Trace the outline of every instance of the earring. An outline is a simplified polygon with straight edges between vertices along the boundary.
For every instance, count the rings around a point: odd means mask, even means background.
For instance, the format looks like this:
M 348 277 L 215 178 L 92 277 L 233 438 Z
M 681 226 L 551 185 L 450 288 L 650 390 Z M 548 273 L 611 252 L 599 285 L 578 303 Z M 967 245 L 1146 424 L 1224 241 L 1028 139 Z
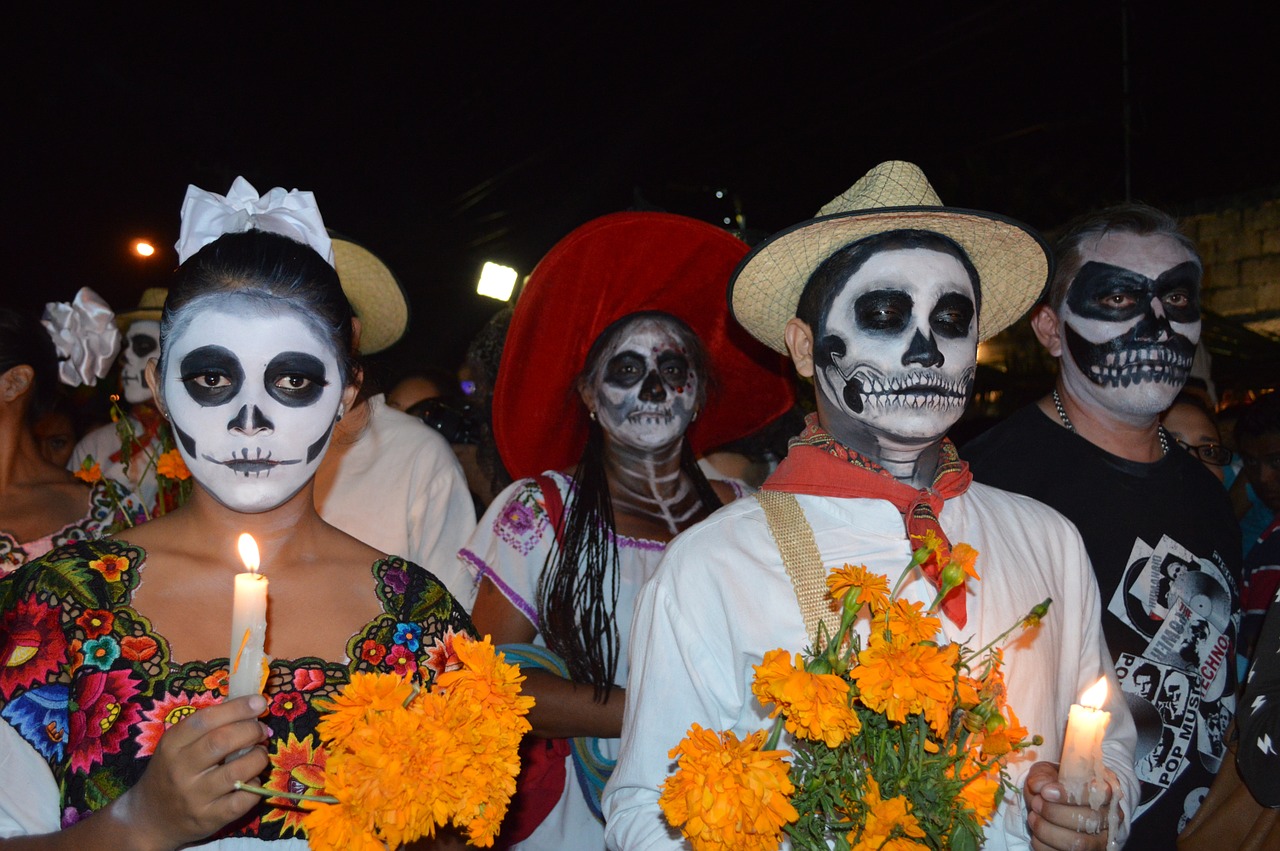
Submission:
M 696 422 L 701 411 L 696 408 L 691 419 L 691 422 Z
M 345 404 L 340 403 L 339 407 L 337 411 L 337 421 L 341 421 L 345 413 Z
M 597 421 L 597 412 L 593 409 L 589 411 L 589 419 L 593 422 Z

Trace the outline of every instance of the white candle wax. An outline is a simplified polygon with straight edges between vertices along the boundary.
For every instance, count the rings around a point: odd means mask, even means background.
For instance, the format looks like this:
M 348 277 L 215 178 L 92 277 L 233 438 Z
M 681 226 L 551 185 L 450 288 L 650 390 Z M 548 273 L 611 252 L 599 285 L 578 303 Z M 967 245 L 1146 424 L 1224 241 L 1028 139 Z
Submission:
M 1082 696 L 1082 704 L 1073 704 L 1070 709 L 1059 769 L 1059 782 L 1065 787 L 1070 804 L 1087 804 L 1095 810 L 1100 808 L 1106 796 L 1105 768 L 1102 755 L 1102 743 L 1111 714 L 1099 708 L 1106 699 L 1106 681 L 1104 677 Z
M 266 660 L 265 643 L 268 580 L 258 573 L 258 550 L 253 538 L 246 533 L 240 537 L 240 552 L 248 570 L 235 576 L 229 671 L 228 699 L 260 693 L 263 679 L 263 668 Z

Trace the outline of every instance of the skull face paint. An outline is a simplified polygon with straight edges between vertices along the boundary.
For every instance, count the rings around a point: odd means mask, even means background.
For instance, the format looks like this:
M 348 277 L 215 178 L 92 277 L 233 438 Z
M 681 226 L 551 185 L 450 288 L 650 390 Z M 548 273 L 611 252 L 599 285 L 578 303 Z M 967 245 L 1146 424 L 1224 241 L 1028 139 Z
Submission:
M 672 324 L 656 316 L 634 322 L 602 355 L 601 363 L 591 381 L 597 417 L 603 429 L 615 441 L 639 450 L 654 450 L 679 441 L 692 421 L 697 405 L 701 376 L 691 367 L 689 359 Z
M 956 257 L 928 248 L 888 249 L 872 255 L 848 280 L 834 298 L 814 342 L 815 376 L 819 391 L 849 420 L 831 429 L 846 443 L 867 452 L 869 440 L 852 438 L 856 434 L 868 435 L 882 448 L 888 445 L 922 445 L 941 439 L 963 413 L 975 378 L 977 330 L 974 288 L 966 269 Z
M 199 312 L 167 342 L 162 389 L 182 457 L 198 482 L 221 503 L 239 512 L 261 512 L 282 504 L 299 491 L 314 474 L 327 447 L 343 393 L 340 369 L 332 349 L 304 318 L 288 307 L 269 314 L 230 302 L 202 308 L 199 304 L 187 309 Z
M 1063 345 L 1070 357 L 1064 357 L 1064 377 L 1076 395 L 1094 399 L 1118 415 L 1146 418 L 1166 410 L 1188 377 L 1201 331 L 1200 295 L 1201 266 L 1185 249 L 1165 237 L 1138 237 L 1132 234 L 1118 234 L 1111 237 L 1127 237 L 1131 246 L 1151 248 L 1138 240 L 1159 240 L 1167 244 L 1156 257 L 1136 253 L 1131 257 L 1115 250 L 1082 253 L 1083 264 L 1069 287 L 1061 311 Z
M 124 398 L 130 404 L 148 403 L 152 401 L 152 393 L 145 381 L 145 368 L 148 361 L 159 354 L 159 322 L 155 320 L 138 320 L 131 323 L 125 336 L 125 343 L 122 353 L 120 381 Z

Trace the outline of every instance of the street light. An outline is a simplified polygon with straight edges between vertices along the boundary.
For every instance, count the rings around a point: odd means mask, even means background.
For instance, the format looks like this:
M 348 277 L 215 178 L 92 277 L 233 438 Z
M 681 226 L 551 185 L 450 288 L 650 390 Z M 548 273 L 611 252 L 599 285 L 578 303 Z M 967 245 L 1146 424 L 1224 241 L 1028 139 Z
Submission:
M 483 265 L 476 289 L 478 294 L 498 300 L 505 301 L 510 299 L 518 277 L 518 273 L 514 268 L 491 262 L 486 261 Z
M 155 254 L 155 248 L 148 242 L 144 240 L 137 240 L 133 247 L 136 254 L 142 257 L 150 257 Z

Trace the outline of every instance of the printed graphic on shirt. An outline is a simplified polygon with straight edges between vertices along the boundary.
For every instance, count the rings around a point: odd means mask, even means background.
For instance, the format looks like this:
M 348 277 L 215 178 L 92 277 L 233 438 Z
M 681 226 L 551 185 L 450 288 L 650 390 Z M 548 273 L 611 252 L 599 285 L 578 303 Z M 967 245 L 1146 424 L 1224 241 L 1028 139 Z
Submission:
M 1211 772 L 1216 772 L 1225 754 L 1224 732 L 1235 712 L 1233 659 L 1240 618 L 1232 613 L 1230 580 L 1216 552 L 1211 558 L 1198 557 L 1167 534 L 1154 547 L 1138 538 L 1134 541 L 1123 578 L 1108 603 L 1108 611 L 1148 641 L 1141 655 L 1122 653 L 1117 661 L 1117 675 L 1137 727 L 1137 772 L 1142 784 L 1141 800 L 1135 816 L 1139 816 L 1167 790 L 1194 760 Z

